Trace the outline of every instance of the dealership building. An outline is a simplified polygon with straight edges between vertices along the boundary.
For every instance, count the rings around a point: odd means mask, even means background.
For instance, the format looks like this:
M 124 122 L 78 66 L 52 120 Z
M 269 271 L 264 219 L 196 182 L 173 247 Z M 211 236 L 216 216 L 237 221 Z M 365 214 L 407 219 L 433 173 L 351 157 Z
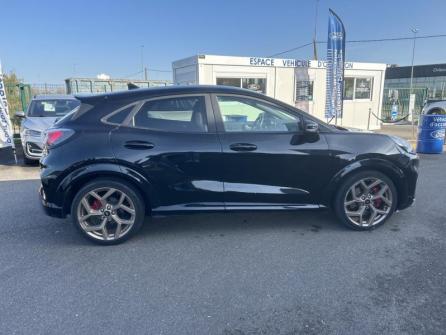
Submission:
M 326 89 L 326 61 L 270 58 L 221 56 L 213 55 L 196 55 L 172 63 L 173 77 L 173 84 L 184 85 L 202 84 L 207 85 L 225 85 L 239 87 L 257 91 L 299 108 L 312 115 L 324 120 Z M 338 120 L 339 125 L 367 129 L 369 114 L 369 108 L 377 117 L 381 115 L 382 98 L 386 68 L 386 64 L 345 62 L 344 109 L 343 117 Z M 370 123 L 370 129 L 378 129 L 382 123 L 372 116 Z
M 429 65 L 417 65 L 413 67 L 412 88 L 410 88 L 411 82 L 412 66 L 403 66 L 391 65 L 386 70 L 383 101 L 383 119 L 389 118 L 392 107 L 396 105 L 398 110 L 398 118 L 410 115 L 409 104 L 409 97 L 411 93 L 415 95 L 414 110 L 415 118 L 420 114 L 426 100 L 433 99 L 446 99 L 446 64 L 433 64 Z
M 427 98 L 432 99 L 446 99 L 446 64 L 434 64 L 430 65 L 417 65 L 413 67 L 413 72 L 412 87 L 416 89 L 425 89 L 427 94 Z M 404 89 L 409 89 L 410 87 L 412 69 L 411 66 L 398 66 L 392 65 L 387 69 L 385 79 L 385 88 Z

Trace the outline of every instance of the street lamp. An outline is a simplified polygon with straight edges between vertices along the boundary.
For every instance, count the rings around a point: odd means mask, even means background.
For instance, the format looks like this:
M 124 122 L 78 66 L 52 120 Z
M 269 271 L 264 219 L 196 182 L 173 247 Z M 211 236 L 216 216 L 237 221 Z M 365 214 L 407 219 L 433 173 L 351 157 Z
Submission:
M 411 28 L 412 33 L 414 34 L 413 37 L 413 46 L 412 53 L 411 70 L 410 85 L 409 106 L 413 108 L 411 109 L 413 110 L 409 111 L 411 113 L 412 129 L 412 138 L 416 138 L 415 137 L 414 109 L 414 105 L 415 101 L 413 101 L 413 107 L 411 103 L 410 103 L 413 91 L 413 77 L 414 63 L 414 59 L 416 43 L 416 36 L 419 30 L 420 29 L 415 28 Z
M 412 33 L 414 34 L 413 41 L 412 59 L 411 64 L 411 69 L 410 86 L 410 94 L 412 94 L 413 84 L 413 75 L 414 59 L 416 43 L 416 35 L 419 31 L 419 29 L 415 28 L 411 28 Z

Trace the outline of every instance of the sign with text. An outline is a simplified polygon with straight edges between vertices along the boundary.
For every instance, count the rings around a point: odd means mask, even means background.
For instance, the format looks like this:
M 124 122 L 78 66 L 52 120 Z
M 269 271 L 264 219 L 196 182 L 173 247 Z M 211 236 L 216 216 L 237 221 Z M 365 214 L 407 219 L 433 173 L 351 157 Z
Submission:
M 330 9 L 329 15 L 327 50 L 326 95 L 325 115 L 326 119 L 335 117 L 337 122 L 337 117 L 342 117 L 343 103 L 343 94 L 345 51 L 345 31 L 343 23 L 337 15 Z
M 9 115 L 8 103 L 6 97 L 6 90 L 3 78 L 3 75 L 0 66 L 0 148 L 7 147 L 14 147 L 13 135 L 11 121 Z
M 327 61 L 306 60 L 296 59 L 281 59 L 273 58 L 253 57 L 249 57 L 249 65 L 263 67 L 279 67 L 302 68 L 327 68 Z M 344 67 L 347 69 L 353 69 L 353 62 L 345 62 Z

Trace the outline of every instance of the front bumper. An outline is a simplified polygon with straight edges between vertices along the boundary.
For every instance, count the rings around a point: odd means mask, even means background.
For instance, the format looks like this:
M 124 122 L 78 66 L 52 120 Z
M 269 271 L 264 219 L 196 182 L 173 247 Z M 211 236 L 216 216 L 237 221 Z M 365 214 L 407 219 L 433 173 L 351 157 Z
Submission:
M 39 191 L 42 207 L 44 211 L 48 216 L 60 218 L 65 218 L 66 216 L 62 208 L 62 207 L 56 205 L 47 201 L 46 197 L 45 192 L 42 186 L 40 186 Z
M 413 204 L 415 200 L 416 186 L 418 177 L 419 159 L 418 155 L 413 155 L 406 167 L 403 171 L 405 176 L 405 192 L 403 192 L 402 197 L 399 201 L 398 208 L 401 210 L 409 207 Z
M 25 156 L 29 159 L 35 160 L 39 160 L 42 156 L 43 152 L 43 144 L 29 141 L 25 141 L 27 142 L 22 142 L 24 143 L 23 148 Z

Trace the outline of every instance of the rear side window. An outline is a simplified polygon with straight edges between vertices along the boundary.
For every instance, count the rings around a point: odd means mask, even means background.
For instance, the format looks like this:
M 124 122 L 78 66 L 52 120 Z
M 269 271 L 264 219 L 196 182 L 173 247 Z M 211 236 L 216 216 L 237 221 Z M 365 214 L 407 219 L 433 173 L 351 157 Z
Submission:
M 133 118 L 133 126 L 137 127 L 163 131 L 194 132 L 207 132 L 206 110 L 204 96 L 192 96 L 190 97 L 167 98 L 149 101 L 145 103 Z
M 136 104 L 132 104 L 132 105 L 122 108 L 116 111 L 106 118 L 105 121 L 109 123 L 118 124 L 118 125 L 122 124 L 131 111 L 133 110 Z

